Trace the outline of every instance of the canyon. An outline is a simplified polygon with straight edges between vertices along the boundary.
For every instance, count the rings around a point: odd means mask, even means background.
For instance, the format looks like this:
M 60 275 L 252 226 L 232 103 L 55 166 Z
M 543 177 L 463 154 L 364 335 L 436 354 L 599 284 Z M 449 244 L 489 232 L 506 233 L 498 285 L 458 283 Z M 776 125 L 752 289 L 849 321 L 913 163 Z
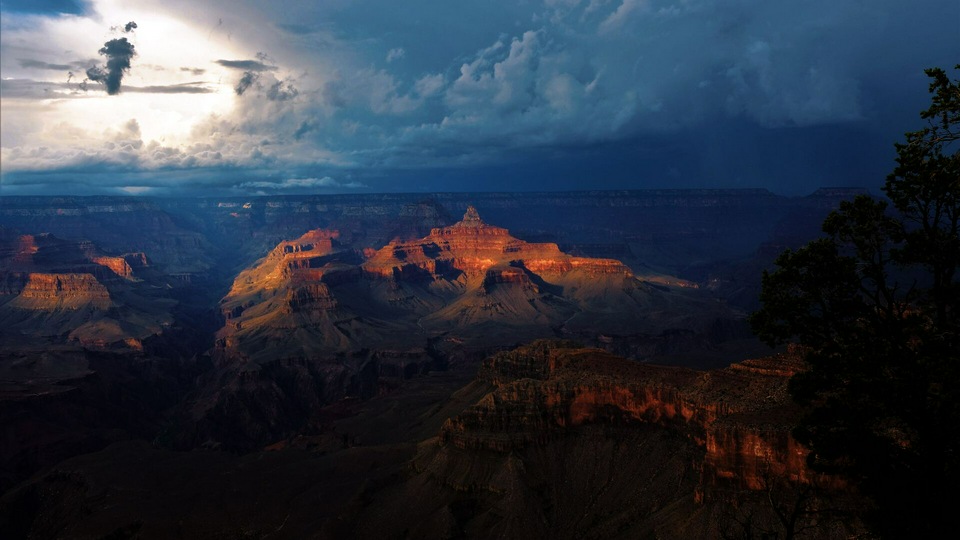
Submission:
M 794 407 L 786 397 L 786 380 L 801 367 L 791 351 L 772 352 L 750 335 L 744 316 L 755 307 L 760 273 L 781 250 L 815 237 L 824 214 L 858 191 L 826 188 L 806 197 L 784 198 L 762 190 L 357 195 L 205 199 L 105 197 L 3 197 L 0 207 L 0 415 L 6 434 L 0 449 L 0 525 L 35 536 L 266 535 L 278 526 L 290 537 L 511 535 L 673 537 L 721 534 L 717 524 L 733 498 L 746 498 L 761 522 L 776 525 L 761 497 L 773 485 L 788 498 L 815 485 L 820 505 L 837 485 L 804 469 L 805 451 L 788 434 Z M 255 485 L 266 485 L 288 499 L 298 490 L 324 495 L 319 507 L 258 505 Z M 105 501 L 126 489 L 164 490 L 164 512 L 138 497 L 119 505 Z M 237 493 L 220 510 L 180 504 L 223 489 Z M 837 524 L 819 524 L 825 535 L 841 535 Z M 179 512 L 184 533 L 168 528 Z M 571 508 L 588 508 L 572 523 Z
M 847 538 L 859 529 L 841 513 L 851 504 L 838 481 L 809 472 L 803 460 L 805 452 L 788 433 L 795 410 L 784 392 L 790 373 L 803 368 L 794 351 L 738 363 L 718 372 L 648 365 L 569 342 L 548 339 L 487 357 L 472 380 L 445 375 L 360 402 L 342 405 L 325 434 L 294 437 L 256 452 L 240 455 L 207 449 L 179 452 L 139 443 L 115 443 L 104 450 L 70 459 L 7 494 L 0 503 L 0 523 L 37 535 L 87 536 L 108 533 L 154 537 L 228 535 L 334 538 L 383 538 L 518 537 L 705 538 L 741 534 L 745 516 L 754 530 L 783 531 L 775 513 L 784 505 L 798 505 L 797 524 L 818 538 Z

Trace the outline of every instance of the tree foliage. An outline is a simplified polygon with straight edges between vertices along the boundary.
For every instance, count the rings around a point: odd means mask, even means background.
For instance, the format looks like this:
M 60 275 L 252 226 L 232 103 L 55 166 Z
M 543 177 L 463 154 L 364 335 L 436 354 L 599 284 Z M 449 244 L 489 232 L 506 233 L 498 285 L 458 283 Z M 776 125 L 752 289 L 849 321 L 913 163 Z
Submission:
M 948 531 L 948 515 L 960 489 L 960 292 L 957 273 L 960 250 L 960 81 L 951 81 L 944 70 L 930 68 L 932 105 L 920 115 L 928 123 L 922 130 L 906 133 L 906 142 L 896 144 L 897 165 L 883 188 L 890 202 L 863 196 L 842 204 L 822 224 L 825 236 L 795 251 L 786 251 L 777 260 L 777 270 L 764 274 L 760 310 L 750 318 L 756 333 L 772 345 L 794 340 L 803 346 L 810 369 L 791 379 L 790 392 L 806 411 L 794 435 L 811 449 L 810 462 L 815 469 L 845 476 L 873 503 L 873 512 L 867 517 L 882 537 L 938 537 Z

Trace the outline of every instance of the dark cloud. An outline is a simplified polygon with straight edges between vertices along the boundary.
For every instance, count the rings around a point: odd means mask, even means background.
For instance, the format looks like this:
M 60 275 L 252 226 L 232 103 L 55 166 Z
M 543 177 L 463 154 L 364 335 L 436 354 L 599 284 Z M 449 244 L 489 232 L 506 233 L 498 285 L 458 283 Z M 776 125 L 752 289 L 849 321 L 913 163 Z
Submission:
M 199 94 L 214 93 L 213 89 L 204 86 L 200 83 L 193 82 L 173 85 L 158 85 L 139 87 L 126 86 L 125 91 L 136 93 L 173 94 Z
M 67 71 L 72 69 L 71 65 L 63 64 L 55 64 L 29 59 L 19 59 L 18 61 L 21 67 L 26 68 L 60 71 Z
M 132 59 L 136 54 L 134 45 L 125 38 L 120 38 L 107 41 L 98 53 L 107 57 L 106 67 L 95 66 L 87 69 L 86 74 L 88 79 L 105 85 L 108 94 L 115 95 L 119 93 L 123 76 L 130 68 Z
M 306 119 L 301 121 L 298 127 L 294 133 L 294 139 L 298 141 L 302 139 L 304 135 L 316 130 L 318 126 L 310 119 Z
M 279 79 L 269 72 L 277 70 L 277 66 L 271 65 L 273 61 L 266 53 L 258 52 L 255 56 L 256 60 L 216 60 L 215 63 L 231 69 L 243 69 L 243 74 L 234 87 L 236 95 L 243 96 L 252 87 L 258 90 L 258 95 L 265 97 L 270 101 L 282 102 L 291 100 L 297 97 L 300 92 L 289 79 Z M 261 92 L 265 88 L 266 92 Z
M 111 32 L 118 32 L 129 33 L 138 28 L 137 22 L 131 21 L 124 25 L 112 26 L 110 28 Z
M 256 84 L 260 77 L 260 74 L 250 71 L 246 71 L 235 86 L 234 89 L 238 96 L 242 96 L 252 85 Z
M 107 73 L 102 67 L 98 66 L 92 66 L 86 70 L 86 76 L 88 80 L 102 84 L 106 82 L 107 77 Z
M 221 59 L 214 62 L 228 68 L 246 71 L 247 72 L 256 72 L 273 71 L 277 67 L 268 65 L 260 61 L 254 60 L 227 60 Z
M 56 93 L 58 98 L 73 97 L 81 96 L 86 89 L 84 83 L 76 84 L 71 83 L 74 74 L 70 73 L 66 82 L 61 83 L 38 81 L 27 79 L 12 79 L 0 80 L 0 90 L 5 98 L 47 99 L 51 97 L 51 93 Z M 124 92 L 135 93 L 170 94 L 203 94 L 216 92 L 215 90 L 197 82 L 172 85 L 136 86 L 124 85 Z
M 286 101 L 294 98 L 299 95 L 299 91 L 288 81 L 279 80 L 270 85 L 265 96 L 272 101 Z
M 55 71 L 83 70 L 97 63 L 96 59 L 74 61 L 67 64 L 59 64 L 25 58 L 22 58 L 17 60 L 21 67 L 31 69 L 37 69 Z
M 196 76 L 202 75 L 207 72 L 205 69 L 192 67 L 180 67 L 180 72 L 187 72 L 192 74 Z

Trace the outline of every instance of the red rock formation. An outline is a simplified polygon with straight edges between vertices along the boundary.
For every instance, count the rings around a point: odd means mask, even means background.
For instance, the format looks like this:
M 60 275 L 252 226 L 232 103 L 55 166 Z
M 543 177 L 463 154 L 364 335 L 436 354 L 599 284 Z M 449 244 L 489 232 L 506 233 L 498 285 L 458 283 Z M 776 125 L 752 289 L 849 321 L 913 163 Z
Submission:
M 434 227 L 427 236 L 417 240 L 394 240 L 376 252 L 362 254 L 338 248 L 338 231 L 311 230 L 294 241 L 281 242 L 254 266 L 240 273 L 219 307 L 227 322 L 218 335 L 221 350 L 247 358 L 267 359 L 269 352 L 302 355 L 336 354 L 367 348 L 406 346 L 423 348 L 430 339 L 444 334 L 444 348 L 486 348 L 564 334 L 583 337 L 593 343 L 601 333 L 611 348 L 625 346 L 646 353 L 666 348 L 653 338 L 668 329 L 685 328 L 694 334 L 711 328 L 718 317 L 731 317 L 720 304 L 689 306 L 690 300 L 643 285 L 621 261 L 569 256 L 552 243 L 531 243 L 512 237 L 507 229 L 486 224 L 470 206 L 461 221 L 449 227 Z M 624 341 L 638 335 L 636 346 Z
M 13 258 L 14 262 L 20 264 L 31 264 L 33 256 L 39 251 L 34 235 L 24 235 L 19 237 L 17 244 L 14 249 Z
M 11 301 L 11 305 L 18 308 L 38 310 L 75 309 L 88 306 L 97 309 L 107 309 L 111 304 L 108 290 L 91 274 L 58 274 L 30 273 L 23 289 L 17 297 Z
M 392 242 L 371 256 L 363 266 L 367 274 L 388 279 L 432 278 L 451 271 L 464 273 L 468 279 L 485 276 L 488 269 L 497 266 L 521 266 L 535 273 L 564 274 L 579 268 L 592 275 L 611 274 L 632 275 L 627 267 L 617 260 L 579 258 L 564 254 L 554 243 L 529 243 L 512 237 L 507 229 L 489 225 L 483 222 L 472 205 L 464 215 L 463 220 L 449 227 L 431 229 L 430 235 L 419 240 L 406 242 L 400 241 Z
M 240 273 L 219 305 L 226 324 L 216 333 L 215 364 L 239 380 L 253 367 L 301 360 L 333 397 L 345 380 L 344 358 L 368 358 L 379 367 L 367 368 L 373 381 L 384 373 L 406 377 L 430 368 L 435 361 L 452 364 L 482 358 L 492 349 L 565 333 L 592 341 L 598 336 L 638 336 L 639 342 L 679 326 L 693 335 L 699 331 L 689 320 L 715 321 L 722 306 L 697 304 L 692 315 L 686 300 L 645 286 L 618 260 L 574 257 L 561 252 L 555 243 L 529 243 L 512 237 L 506 229 L 485 224 L 471 207 L 459 224 L 434 229 L 426 237 L 412 241 L 394 240 L 365 260 L 358 253 L 339 249 L 337 231 L 311 231 L 296 240 L 279 244 L 252 267 Z M 601 417 L 613 395 L 605 395 L 592 405 L 586 391 L 575 399 L 570 419 L 557 411 L 554 423 L 561 426 Z M 284 373 L 285 367 L 263 370 L 257 384 L 267 389 L 278 382 L 271 377 L 300 377 Z M 415 360 L 377 356 L 387 350 Z M 637 415 L 655 414 L 651 409 L 635 411 Z M 276 400 L 301 398 L 276 395 Z M 217 399 L 230 400 L 230 396 L 220 393 Z
M 298 287 L 287 290 L 285 301 L 290 312 L 308 310 L 312 309 L 317 310 L 328 310 L 333 309 L 337 306 L 337 302 L 330 293 L 329 288 L 323 282 L 316 282 L 302 285 Z
M 309 327 L 314 334 L 321 334 L 340 318 L 337 301 L 329 290 L 330 286 L 360 279 L 359 267 L 340 263 L 340 259 L 353 253 L 340 250 L 337 241 L 339 231 L 311 230 L 295 240 L 282 242 L 253 267 L 241 272 L 235 280 L 229 294 L 221 300 L 220 309 L 227 323 L 217 334 L 218 350 L 226 357 L 246 357 L 250 352 L 241 352 L 246 334 L 254 335 L 252 348 L 262 348 L 261 339 L 285 341 L 294 347 L 298 342 L 289 338 L 290 331 L 300 326 Z M 339 337 L 316 335 L 318 342 L 339 344 Z
M 1 249 L 0 269 L 19 272 L 43 272 L 69 274 L 92 274 L 100 281 L 107 281 L 119 278 L 128 279 L 133 278 L 133 268 L 127 259 L 134 261 L 136 266 L 146 266 L 146 257 L 141 253 L 133 253 L 120 256 L 111 256 L 103 255 L 94 244 L 88 241 L 79 241 L 65 240 L 46 233 L 37 235 L 24 235 L 17 238 L 5 249 Z
M 91 258 L 91 261 L 96 264 L 107 268 L 121 278 L 130 279 L 133 275 L 133 271 L 130 265 L 124 257 L 95 256 Z
M 483 283 L 483 289 L 487 291 L 494 286 L 498 284 L 513 284 L 533 290 L 538 291 L 538 288 L 523 269 L 514 267 L 493 267 L 486 270 Z
M 233 286 L 228 294 L 221 302 L 223 312 L 230 318 L 230 314 L 236 310 L 238 303 L 242 304 L 248 301 L 250 295 L 260 295 L 265 291 L 274 291 L 305 271 L 323 266 L 327 262 L 324 257 L 335 251 L 334 241 L 339 237 L 339 231 L 311 230 L 295 240 L 281 242 L 263 259 L 255 266 L 241 272 L 235 280 Z M 309 281 L 313 278 L 319 279 L 319 274 L 301 276 L 300 281 Z
M 611 422 L 653 424 L 681 431 L 704 451 L 703 461 L 695 466 L 701 471 L 700 496 L 716 487 L 761 489 L 770 476 L 803 482 L 810 481 L 813 475 L 806 467 L 807 450 L 793 439 L 789 430 L 796 413 L 786 394 L 786 379 L 800 367 L 796 357 L 782 356 L 748 361 L 722 370 L 708 372 L 649 365 L 620 358 L 598 350 L 576 348 L 571 343 L 539 342 L 486 359 L 477 378 L 493 385 L 494 390 L 457 417 L 446 422 L 439 437 L 440 444 L 471 451 L 484 450 L 509 453 L 532 444 L 543 444 L 574 426 Z

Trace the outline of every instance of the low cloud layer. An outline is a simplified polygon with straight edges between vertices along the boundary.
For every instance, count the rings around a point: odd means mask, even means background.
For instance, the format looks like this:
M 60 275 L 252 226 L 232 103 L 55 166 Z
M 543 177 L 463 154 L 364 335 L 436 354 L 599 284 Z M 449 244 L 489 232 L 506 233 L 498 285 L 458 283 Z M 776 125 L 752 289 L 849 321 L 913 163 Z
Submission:
M 238 187 L 244 189 L 251 189 L 275 191 L 291 191 L 314 190 L 321 188 L 334 188 L 357 189 L 368 187 L 359 182 L 340 182 L 328 176 L 320 178 L 291 178 L 276 182 L 266 181 L 262 181 L 242 182 Z

